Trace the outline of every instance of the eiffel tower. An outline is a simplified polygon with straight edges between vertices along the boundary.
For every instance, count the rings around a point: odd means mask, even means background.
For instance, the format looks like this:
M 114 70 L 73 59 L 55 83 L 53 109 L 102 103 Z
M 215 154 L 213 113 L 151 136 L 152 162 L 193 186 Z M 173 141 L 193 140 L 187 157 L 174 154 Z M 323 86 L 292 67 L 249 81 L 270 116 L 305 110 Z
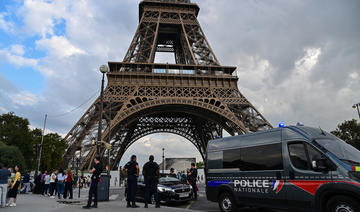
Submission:
M 213 52 L 197 19 L 200 8 L 189 0 L 142 0 L 139 5 L 139 24 L 130 46 L 122 62 L 108 62 L 110 71 L 107 75 L 108 82 L 104 92 L 104 98 L 102 120 L 102 140 L 111 144 L 112 148 L 108 151 L 102 143 L 100 147 L 100 155 L 109 154 L 110 169 L 117 169 L 122 156 L 129 147 L 140 138 L 155 133 L 170 133 L 179 135 L 189 140 L 198 150 L 204 159 L 208 141 L 223 135 L 223 129 L 232 135 L 241 134 L 272 128 L 271 124 L 258 111 L 240 92 L 237 85 L 238 78 L 233 74 L 237 67 L 222 66 Z M 65 137 L 69 147 L 64 156 L 63 167 L 69 167 L 74 158 L 80 156 L 81 169 L 88 168 L 97 151 L 97 147 L 92 145 L 92 141 L 96 136 L 99 122 L 100 110 L 100 96 L 90 107 Z M 175 60 L 175 64 L 153 63 L 157 52 L 173 53 Z

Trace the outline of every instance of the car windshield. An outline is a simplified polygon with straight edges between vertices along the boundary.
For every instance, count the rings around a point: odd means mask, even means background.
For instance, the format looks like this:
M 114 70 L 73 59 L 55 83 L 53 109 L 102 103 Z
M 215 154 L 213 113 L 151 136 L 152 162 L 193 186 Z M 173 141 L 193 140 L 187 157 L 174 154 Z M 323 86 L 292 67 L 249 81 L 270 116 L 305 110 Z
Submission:
M 174 182 L 179 182 L 179 179 L 172 177 L 162 177 L 159 179 L 159 183 L 163 183 Z
M 334 138 L 330 139 L 317 139 L 316 142 L 323 147 L 333 154 L 341 160 L 350 164 L 355 165 L 360 165 L 360 151 L 358 150 L 354 147 L 342 140 L 337 138 Z

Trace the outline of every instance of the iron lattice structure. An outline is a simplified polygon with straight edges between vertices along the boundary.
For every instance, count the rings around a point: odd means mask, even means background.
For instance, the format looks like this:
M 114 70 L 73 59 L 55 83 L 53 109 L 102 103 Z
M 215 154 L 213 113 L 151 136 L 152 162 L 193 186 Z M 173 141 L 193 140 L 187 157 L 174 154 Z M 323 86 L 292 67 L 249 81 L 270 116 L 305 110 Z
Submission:
M 222 135 L 224 129 L 232 135 L 246 133 L 271 128 L 270 124 L 259 112 L 240 92 L 237 85 L 238 78 L 232 74 L 237 67 L 221 66 L 203 32 L 197 19 L 199 8 L 197 4 L 192 3 L 188 0 L 144 0 L 139 5 L 139 24 L 130 46 L 122 62 L 108 62 L 110 71 L 107 75 L 108 83 L 104 93 L 102 140 L 110 143 L 112 147 L 110 154 L 111 168 L 116 169 L 124 152 L 137 140 L 149 134 L 164 132 L 176 134 L 185 137 L 196 146 L 203 158 L 205 153 L 208 141 Z M 96 153 L 96 146 L 91 145 L 91 141 L 96 137 L 100 110 L 100 97 L 90 107 L 70 131 L 65 138 L 69 146 L 64 156 L 64 167 L 68 166 L 74 156 L 83 155 L 81 159 L 81 169 L 90 166 L 90 162 Z M 176 64 L 155 64 L 154 60 L 156 52 L 174 52 Z M 106 148 L 101 145 L 101 155 L 105 154 Z

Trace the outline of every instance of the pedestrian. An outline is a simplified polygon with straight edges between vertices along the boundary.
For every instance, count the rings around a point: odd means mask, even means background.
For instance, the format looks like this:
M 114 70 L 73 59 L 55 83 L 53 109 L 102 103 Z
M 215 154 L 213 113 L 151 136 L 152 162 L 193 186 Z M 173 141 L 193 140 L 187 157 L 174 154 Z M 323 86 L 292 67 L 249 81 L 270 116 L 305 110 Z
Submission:
M 30 191 L 30 177 L 31 171 L 29 171 L 24 175 L 23 180 L 23 188 L 21 189 L 21 193 L 25 193 L 25 194 Z
M 41 175 L 40 186 L 41 184 L 41 194 L 44 195 L 45 187 L 45 178 L 47 174 L 47 171 L 43 171 Z
M 160 208 L 158 194 L 157 190 L 158 180 L 160 176 L 160 170 L 159 165 L 155 162 L 154 161 L 154 156 L 150 154 L 149 161 L 143 166 L 143 170 L 142 172 L 144 177 L 145 185 L 145 208 L 148 208 L 148 203 L 152 202 L 151 201 L 150 199 L 151 195 L 154 195 L 155 204 L 156 204 L 155 208 Z
M 127 196 L 126 194 L 127 202 L 127 207 L 130 208 L 130 207 L 134 208 L 138 208 L 139 206 L 135 204 L 136 199 L 137 179 L 137 178 L 139 175 L 139 167 L 137 162 L 136 161 L 136 157 L 137 156 L 133 155 L 131 156 L 131 160 L 126 164 L 122 170 L 122 171 L 127 177 Z M 129 203 L 132 202 L 132 205 Z
M 51 172 L 50 181 L 50 193 L 49 191 L 50 198 L 55 198 L 54 195 L 55 190 L 56 186 L 56 182 L 55 184 L 57 172 L 56 170 L 53 170 L 52 174 Z
M 7 165 L 5 162 L 2 166 L 2 168 L 0 170 L 0 195 L 1 205 L 0 207 L 3 208 L 6 206 L 7 189 L 8 185 L 8 179 L 11 175 L 10 171 L 7 169 Z
M 12 184 L 11 185 L 10 189 L 8 193 L 8 198 L 7 202 L 8 206 L 13 207 L 15 207 L 16 206 L 17 196 L 20 184 L 21 174 L 19 170 L 20 170 L 19 166 L 17 164 L 14 169 L 15 171 L 15 176 Z M 13 203 L 10 203 L 11 198 L 13 198 Z
M 51 177 L 46 170 L 46 174 L 44 184 L 44 195 L 50 196 L 50 181 Z
M 197 189 L 198 189 L 196 184 L 197 180 L 197 170 L 195 166 L 195 163 L 191 163 L 191 169 L 190 169 L 188 174 L 189 178 L 190 179 L 188 179 L 193 189 L 194 195 L 194 199 L 197 200 Z
M 59 169 L 59 171 L 57 175 L 57 184 L 56 188 L 57 188 L 58 199 L 61 199 L 63 194 L 64 194 L 64 183 L 65 177 L 63 169 Z
M 65 183 L 64 199 L 68 198 L 67 197 L 68 192 L 70 195 L 69 199 L 73 199 L 73 183 L 74 181 L 72 173 L 70 169 L 68 169 L 66 174 Z
M 89 171 L 92 175 L 91 180 L 89 193 L 88 198 L 88 202 L 86 206 L 83 206 L 84 209 L 97 208 L 98 198 L 98 192 L 97 194 L 98 188 L 97 190 L 99 179 L 100 181 L 100 174 L 101 174 L 103 169 L 101 164 L 100 163 L 100 157 L 98 156 L 97 155 L 94 159 L 94 163 L 95 163 L 94 167 Z M 91 205 L 92 199 L 94 197 L 93 205 Z
M 79 179 L 77 174 L 75 174 L 74 177 L 73 183 L 74 181 L 73 186 L 75 188 L 77 188 L 78 184 L 78 179 Z
M 90 175 L 88 175 L 86 180 L 87 184 L 87 187 L 90 187 L 91 182 L 91 178 Z
M 169 177 L 177 178 L 177 174 L 176 176 L 174 168 L 170 168 L 170 172 Z
M 35 188 L 34 186 L 33 193 L 36 194 L 41 194 L 41 181 L 40 183 L 41 179 L 41 174 L 40 174 L 36 176 L 35 177 L 34 181 L 35 185 Z

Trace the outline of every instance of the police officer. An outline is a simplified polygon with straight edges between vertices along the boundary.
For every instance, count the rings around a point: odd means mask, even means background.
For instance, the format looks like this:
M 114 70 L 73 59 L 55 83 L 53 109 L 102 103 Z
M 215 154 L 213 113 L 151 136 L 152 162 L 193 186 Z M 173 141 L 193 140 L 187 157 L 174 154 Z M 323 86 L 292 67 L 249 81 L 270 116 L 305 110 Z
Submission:
M 92 173 L 90 190 L 89 191 L 88 202 L 86 206 L 83 206 L 84 209 L 90 209 L 91 207 L 96 208 L 97 208 L 97 200 L 98 196 L 97 193 L 98 183 L 100 179 L 100 175 L 102 172 L 102 167 L 100 163 L 100 158 L 98 155 L 94 160 L 95 165 L 94 166 L 89 172 Z M 91 206 L 92 197 L 94 197 L 94 204 Z
M 155 162 L 154 161 L 154 156 L 150 154 L 149 160 L 143 167 L 143 174 L 145 182 L 145 208 L 148 208 L 148 204 L 150 201 L 150 197 L 153 193 L 156 204 L 155 208 L 160 208 L 157 189 L 158 181 L 159 175 L 160 177 L 160 172 L 159 165 Z
M 131 156 L 131 160 L 126 164 L 122 170 L 122 171 L 127 177 L 127 207 L 130 208 L 138 208 L 139 206 L 135 204 L 136 198 L 137 182 L 137 178 L 139 175 L 139 167 L 137 162 L 136 161 L 136 157 L 137 156 L 133 155 Z M 132 205 L 129 203 L 132 202 Z
M 191 163 L 191 168 L 188 175 L 189 175 L 189 181 L 193 189 L 194 195 L 195 200 L 197 200 L 197 188 L 196 184 L 197 178 L 197 170 L 195 166 L 195 163 Z

